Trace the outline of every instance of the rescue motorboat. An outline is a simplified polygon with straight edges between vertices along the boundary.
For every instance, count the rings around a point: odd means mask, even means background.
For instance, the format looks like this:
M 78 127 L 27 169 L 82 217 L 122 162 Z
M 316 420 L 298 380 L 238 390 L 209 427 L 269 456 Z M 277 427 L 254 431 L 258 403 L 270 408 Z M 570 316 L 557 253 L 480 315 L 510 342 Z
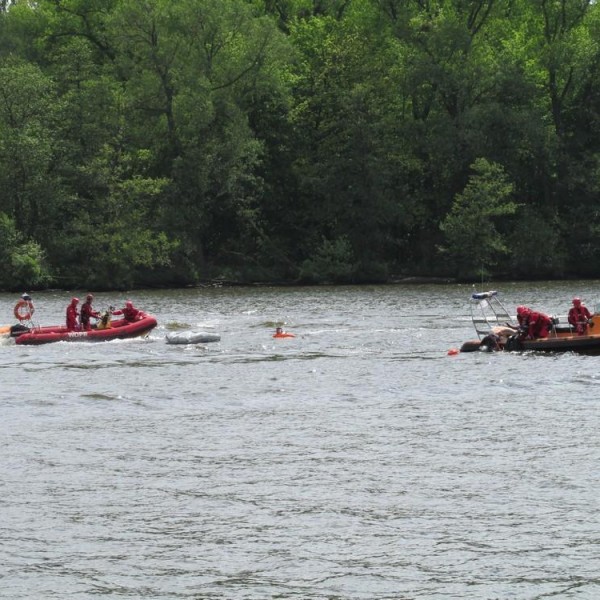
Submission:
M 557 317 L 552 317 L 552 326 L 548 337 L 542 338 L 526 339 L 521 334 L 517 320 L 510 315 L 505 307 L 498 297 L 498 291 L 489 291 L 472 294 L 470 299 L 471 317 L 478 339 L 464 342 L 459 352 L 488 351 L 531 351 L 554 352 L 573 352 L 583 354 L 600 354 L 600 314 L 592 314 L 586 333 L 580 336 L 576 331 L 574 327 L 568 324 L 562 325 Z
M 129 321 L 122 319 L 111 321 L 110 326 L 105 328 L 93 328 L 87 331 L 78 331 L 68 330 L 66 326 L 59 325 L 53 326 L 44 326 L 27 328 L 23 333 L 16 332 L 12 334 L 15 338 L 15 343 L 21 345 L 36 345 L 61 341 L 76 342 L 94 342 L 133 338 L 147 335 L 158 324 L 155 316 L 144 314 L 140 318 L 134 321 Z

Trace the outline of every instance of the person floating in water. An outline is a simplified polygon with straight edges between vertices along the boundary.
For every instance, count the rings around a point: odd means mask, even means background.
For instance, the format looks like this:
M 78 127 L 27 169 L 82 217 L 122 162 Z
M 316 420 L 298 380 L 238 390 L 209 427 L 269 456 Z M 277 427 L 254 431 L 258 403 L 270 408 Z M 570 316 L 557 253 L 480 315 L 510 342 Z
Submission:
M 276 330 L 275 334 L 273 334 L 273 338 L 291 338 L 295 337 L 295 335 L 291 333 L 284 331 L 282 327 L 277 327 Z

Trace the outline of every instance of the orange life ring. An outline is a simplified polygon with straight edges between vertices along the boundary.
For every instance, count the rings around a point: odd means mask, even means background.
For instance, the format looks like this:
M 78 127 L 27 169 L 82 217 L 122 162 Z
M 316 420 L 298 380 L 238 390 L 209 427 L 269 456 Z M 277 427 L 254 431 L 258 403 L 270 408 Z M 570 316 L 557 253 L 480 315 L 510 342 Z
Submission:
M 16 304 L 14 308 L 14 316 L 20 321 L 30 320 L 34 312 L 34 306 L 32 301 L 27 301 L 21 298 Z M 22 310 L 25 309 L 25 312 Z

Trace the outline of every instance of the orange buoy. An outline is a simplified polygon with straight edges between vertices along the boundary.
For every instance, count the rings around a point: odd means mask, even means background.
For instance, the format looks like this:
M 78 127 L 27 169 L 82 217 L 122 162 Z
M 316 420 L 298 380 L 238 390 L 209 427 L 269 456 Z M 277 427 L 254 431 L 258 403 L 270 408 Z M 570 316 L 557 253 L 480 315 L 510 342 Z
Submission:
M 459 350 L 455 348 L 452 348 L 448 350 L 447 355 L 451 356 L 459 354 L 460 351 Z

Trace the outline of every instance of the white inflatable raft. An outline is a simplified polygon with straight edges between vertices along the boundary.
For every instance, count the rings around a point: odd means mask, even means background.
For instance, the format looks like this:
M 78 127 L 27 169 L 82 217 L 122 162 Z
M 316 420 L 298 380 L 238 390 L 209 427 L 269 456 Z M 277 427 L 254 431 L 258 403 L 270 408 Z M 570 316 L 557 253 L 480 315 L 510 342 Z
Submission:
M 220 335 L 201 331 L 184 331 L 182 332 L 176 332 L 168 333 L 166 337 L 167 344 L 193 344 L 217 342 L 221 340 Z

